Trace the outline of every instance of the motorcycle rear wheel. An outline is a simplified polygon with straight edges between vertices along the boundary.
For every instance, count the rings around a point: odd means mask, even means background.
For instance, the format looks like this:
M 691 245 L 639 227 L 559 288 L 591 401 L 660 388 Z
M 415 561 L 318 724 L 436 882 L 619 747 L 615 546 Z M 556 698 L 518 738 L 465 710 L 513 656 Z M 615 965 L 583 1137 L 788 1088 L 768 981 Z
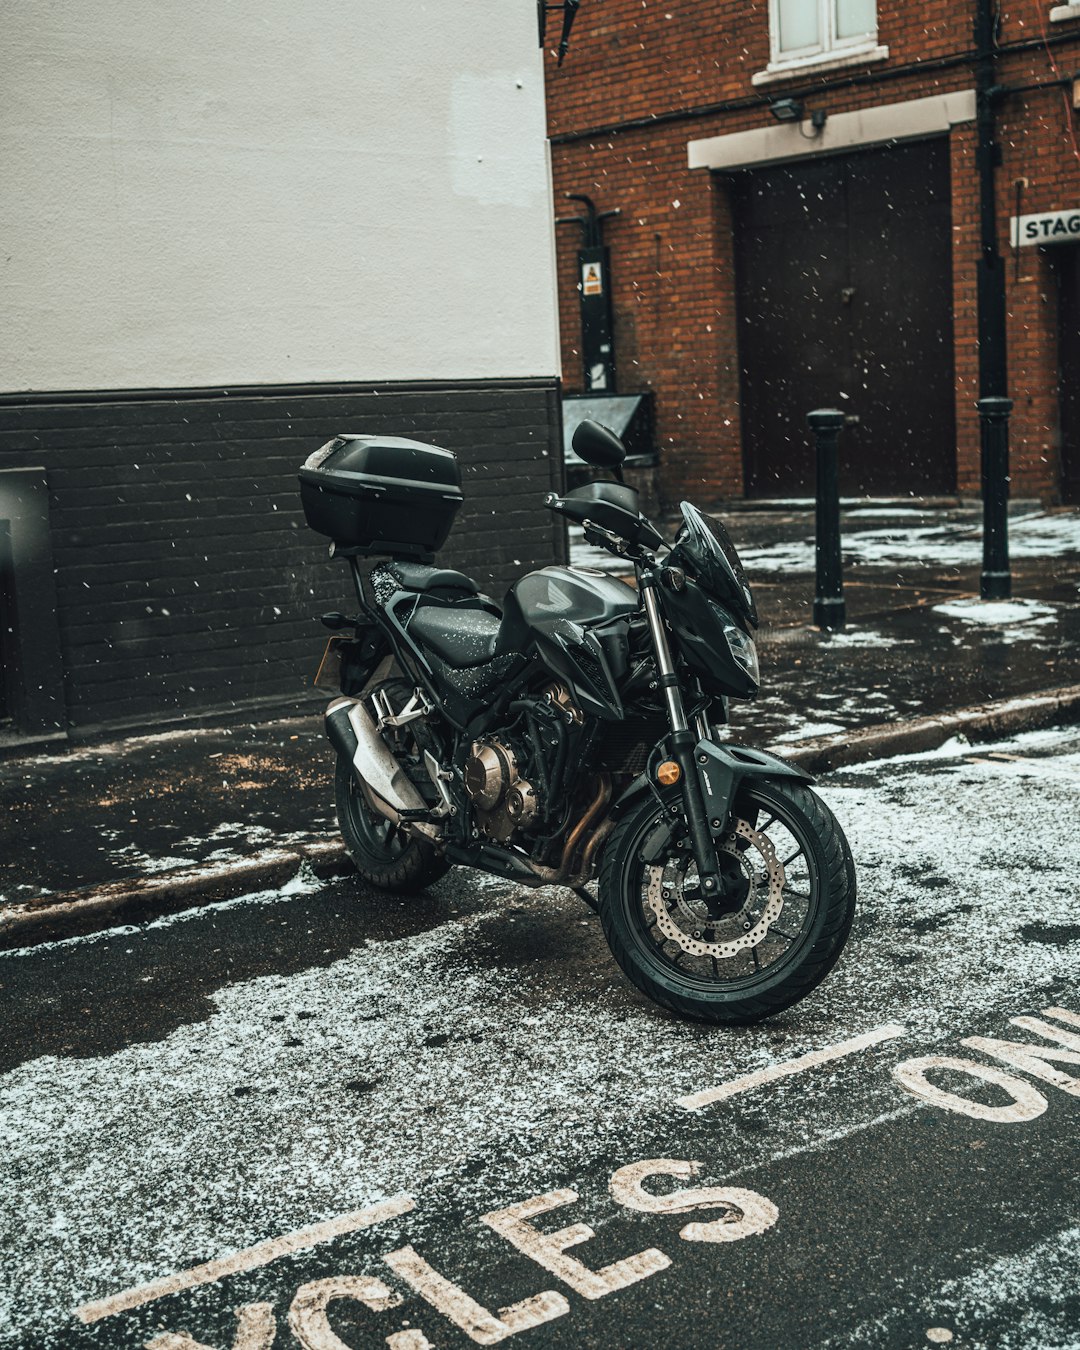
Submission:
M 746 1024 L 761 1020 L 799 1002 L 821 982 L 838 959 L 852 925 L 856 896 L 855 868 L 844 834 L 828 807 L 809 788 L 786 779 L 742 788 L 736 802 L 729 836 L 721 842 L 720 860 L 727 879 L 727 912 L 719 916 L 699 893 L 678 791 L 667 795 L 663 805 L 650 796 L 618 824 L 605 851 L 599 886 L 599 914 L 612 953 L 628 978 L 655 1002 L 687 1018 L 715 1023 Z
M 410 894 L 420 890 L 441 878 L 449 869 L 450 864 L 425 841 L 407 836 L 389 820 L 375 812 L 367 802 L 348 757 L 340 754 L 337 759 L 335 790 L 338 822 L 344 842 L 359 875 L 374 886 L 391 893 Z

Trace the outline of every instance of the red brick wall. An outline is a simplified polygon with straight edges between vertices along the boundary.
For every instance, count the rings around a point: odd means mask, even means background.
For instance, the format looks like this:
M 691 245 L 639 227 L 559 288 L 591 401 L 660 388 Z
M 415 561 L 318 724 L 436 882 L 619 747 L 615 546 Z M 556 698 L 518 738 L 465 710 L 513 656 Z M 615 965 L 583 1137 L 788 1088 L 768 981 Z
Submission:
M 889 59 L 879 64 L 802 75 L 758 89 L 750 80 L 769 60 L 768 5 L 758 0 L 583 0 L 563 69 L 548 62 L 548 104 L 557 208 L 573 215 L 565 191 L 587 192 L 601 210 L 618 207 L 622 215 L 608 223 L 620 388 L 656 390 L 664 495 L 738 496 L 743 489 L 731 234 L 726 191 L 705 171 L 687 170 L 687 141 L 771 125 L 766 101 L 795 89 L 830 114 L 975 87 L 971 62 L 897 74 L 900 66 L 959 58 L 971 52 L 974 2 L 879 0 L 879 42 L 889 47 Z M 1057 337 L 1053 250 L 1021 249 L 1018 279 L 1007 221 L 1015 210 L 1014 179 L 1027 178 L 1020 213 L 1080 206 L 1080 120 L 1068 109 L 1064 90 L 1057 87 L 1011 95 L 999 108 L 998 133 L 1004 160 L 998 171 L 999 245 L 1008 269 L 1010 391 L 1016 403 L 1012 426 L 1013 493 L 1053 499 L 1058 487 Z M 979 491 L 978 384 L 975 275 L 979 238 L 974 122 L 952 132 L 957 464 L 958 489 L 966 494 Z M 1080 21 L 1049 24 L 1050 0 L 1019 0 L 1003 7 L 1001 43 L 1040 43 L 999 58 L 998 82 L 1021 85 L 1051 80 L 1080 68 Z M 574 226 L 558 229 L 564 378 L 569 391 L 582 388 Z M 674 112 L 690 115 L 649 127 L 582 132 Z M 694 112 L 704 106 L 734 100 L 745 105 L 724 111 Z

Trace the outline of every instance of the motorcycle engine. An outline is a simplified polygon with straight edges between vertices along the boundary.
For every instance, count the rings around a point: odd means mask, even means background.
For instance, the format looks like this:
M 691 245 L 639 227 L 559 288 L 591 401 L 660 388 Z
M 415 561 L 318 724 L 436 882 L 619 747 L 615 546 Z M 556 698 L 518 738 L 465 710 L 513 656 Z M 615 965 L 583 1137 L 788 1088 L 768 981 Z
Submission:
M 472 743 L 470 755 L 464 766 L 464 786 L 476 809 L 477 823 L 482 833 L 497 842 L 506 844 L 519 829 L 527 832 L 537 817 L 539 805 L 533 785 L 520 775 L 517 756 L 511 746 L 493 737 L 488 737 Z

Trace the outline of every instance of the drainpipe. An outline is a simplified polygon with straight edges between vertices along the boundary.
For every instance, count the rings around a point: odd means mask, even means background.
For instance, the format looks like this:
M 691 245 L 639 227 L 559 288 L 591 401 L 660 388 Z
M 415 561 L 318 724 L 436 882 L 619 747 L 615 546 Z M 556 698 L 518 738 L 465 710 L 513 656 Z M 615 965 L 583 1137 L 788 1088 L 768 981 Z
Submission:
M 980 587 L 982 599 L 1003 599 L 1012 594 L 1008 547 L 1009 443 L 1009 414 L 1013 405 L 1007 394 L 1005 266 L 997 245 L 997 222 L 995 172 L 1002 155 L 995 139 L 996 106 L 1005 91 L 996 83 L 997 0 L 976 0 L 974 34 L 976 50 L 977 162 L 980 193 L 980 250 L 977 269 L 977 316 L 979 363 L 979 402 L 983 512 L 983 559 Z

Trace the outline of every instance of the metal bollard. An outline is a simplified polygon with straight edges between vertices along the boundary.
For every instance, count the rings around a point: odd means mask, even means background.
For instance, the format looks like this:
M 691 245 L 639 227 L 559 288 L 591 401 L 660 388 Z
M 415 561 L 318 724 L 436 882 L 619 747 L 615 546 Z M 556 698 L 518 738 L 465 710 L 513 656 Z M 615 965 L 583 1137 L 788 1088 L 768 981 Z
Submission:
M 822 629 L 834 631 L 845 629 L 846 608 L 843 592 L 839 511 L 838 452 L 838 434 L 845 421 L 845 415 L 837 409 L 819 409 L 808 413 L 807 420 L 816 438 L 816 534 L 815 545 L 816 585 L 813 612 L 814 623 Z
M 985 600 L 1006 599 L 1011 596 L 1011 575 L 1008 544 L 1009 452 L 1009 420 L 1014 401 L 1005 396 L 986 396 L 977 401 L 980 420 L 982 472 L 983 520 L 983 559 L 980 588 L 981 598 Z

